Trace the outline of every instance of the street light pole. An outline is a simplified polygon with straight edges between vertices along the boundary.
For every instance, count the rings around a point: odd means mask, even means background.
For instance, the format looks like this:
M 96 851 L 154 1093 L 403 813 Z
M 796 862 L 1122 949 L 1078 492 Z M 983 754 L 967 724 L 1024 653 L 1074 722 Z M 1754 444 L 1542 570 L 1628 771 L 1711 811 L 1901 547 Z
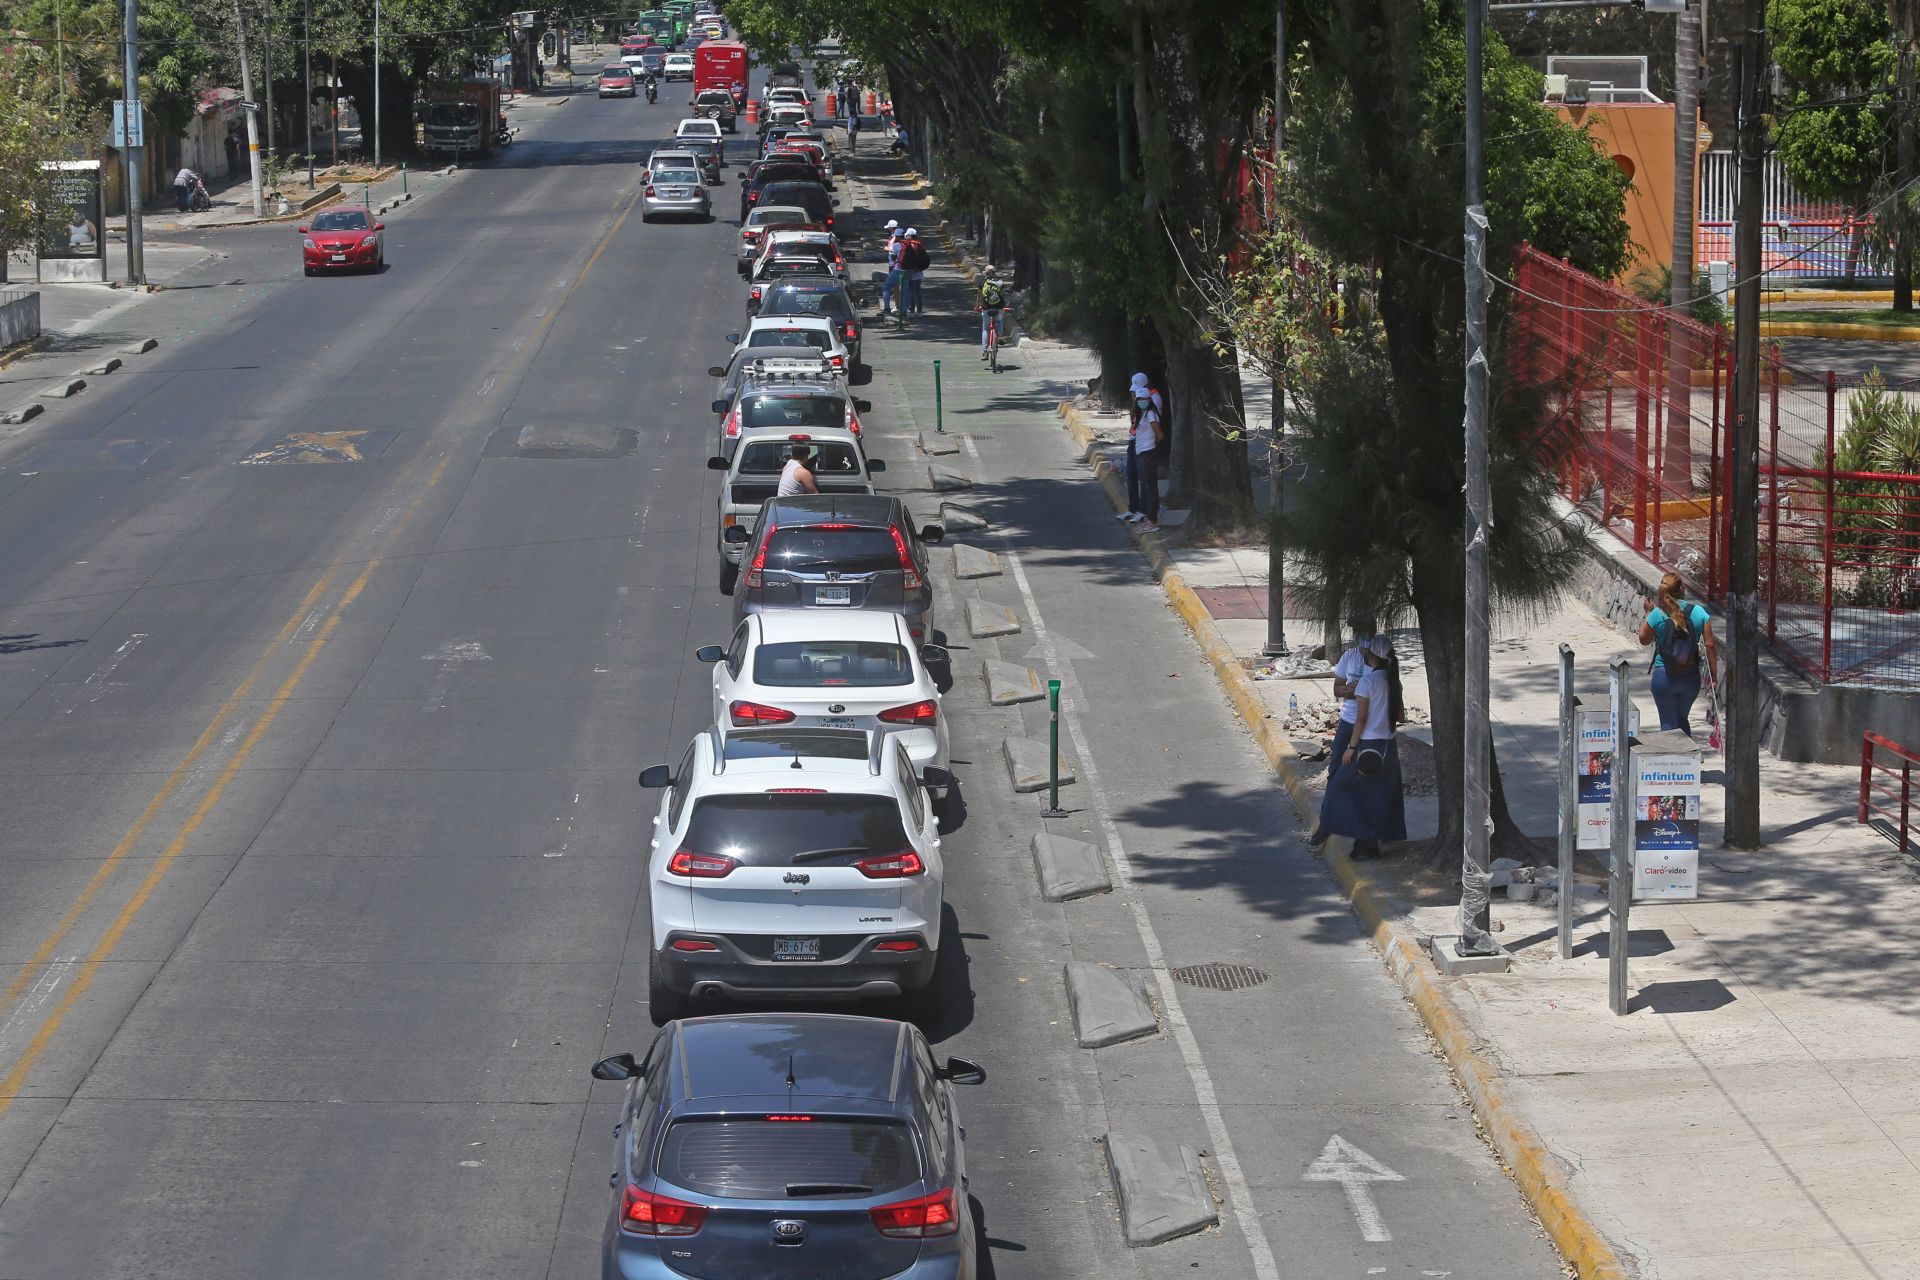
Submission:
M 373 159 L 376 172 L 381 166 L 382 149 L 381 141 L 381 0 L 375 0 L 374 7 L 375 26 L 374 35 L 373 89 L 374 111 L 374 136 Z
M 312 86 L 311 45 L 311 0 L 303 0 L 303 65 L 304 95 L 301 115 L 304 137 L 303 147 L 307 156 L 307 184 L 310 191 L 316 186 L 314 158 L 312 147 L 313 137 L 311 128 Z
M 271 0 L 263 0 L 263 66 L 262 87 L 265 116 L 266 153 L 270 160 L 277 153 L 273 85 L 274 72 L 271 21 Z
M 1285 510 L 1285 348 L 1275 351 L 1271 378 L 1272 416 L 1269 449 L 1270 510 L 1273 522 L 1268 546 L 1267 637 L 1263 652 L 1267 656 L 1276 657 L 1287 654 L 1284 620 L 1285 602 L 1284 547 L 1279 524 Z M 1286 0 L 1275 0 L 1275 78 L 1270 179 L 1270 214 L 1276 232 L 1281 218 L 1280 179 L 1283 151 L 1286 90 Z M 1276 249 L 1275 288 L 1284 288 L 1284 275 L 1291 267 Z
M 134 138 L 143 138 L 138 72 L 137 0 L 124 0 L 124 18 L 123 113 L 125 133 L 123 148 L 127 227 L 128 284 L 144 285 L 142 197 L 143 146 L 133 144 Z
M 1463 770 L 1464 785 L 1462 890 L 1459 951 L 1462 955 L 1487 955 L 1499 952 L 1490 934 L 1490 666 L 1489 641 L 1491 524 L 1488 427 L 1489 377 L 1486 349 L 1487 327 L 1486 216 L 1482 89 L 1485 0 L 1468 0 L 1465 23 L 1465 134 L 1466 204 L 1465 231 L 1465 554 Z
M 264 216 L 263 190 L 258 111 L 252 96 L 252 83 L 244 20 L 240 0 L 232 0 L 242 81 L 242 111 L 247 123 L 248 144 L 253 210 L 256 217 Z

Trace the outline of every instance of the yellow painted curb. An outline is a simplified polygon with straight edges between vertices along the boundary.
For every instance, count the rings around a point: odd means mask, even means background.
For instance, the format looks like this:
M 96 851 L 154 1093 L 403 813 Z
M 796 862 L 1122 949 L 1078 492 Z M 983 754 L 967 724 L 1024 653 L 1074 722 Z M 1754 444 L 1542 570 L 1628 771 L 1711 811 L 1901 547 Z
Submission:
M 1774 322 L 1762 321 L 1759 327 L 1761 336 L 1773 338 L 1789 337 L 1900 342 L 1920 342 L 1920 326 L 1828 323 Z
M 1764 290 L 1762 296 L 1763 302 L 1775 304 L 1801 302 L 1893 302 L 1893 293 L 1892 289 L 1856 290 L 1809 289 L 1805 290 Z
M 1487 1136 L 1563 1258 L 1575 1267 L 1581 1280 L 1626 1280 L 1627 1271 L 1601 1232 L 1582 1211 L 1544 1140 L 1508 1107 L 1497 1071 L 1479 1051 L 1471 1027 L 1444 990 L 1438 972 L 1412 939 L 1394 928 L 1382 896 L 1346 857 L 1351 843 L 1336 837 L 1328 841 L 1327 856 L 1354 909 L 1402 991 L 1436 1039 Z M 1193 633 L 1233 705 L 1303 818 L 1316 809 L 1296 764 L 1299 759 L 1203 603 L 1183 581 L 1158 535 L 1133 533 L 1175 610 Z M 1111 504 L 1119 511 L 1127 506 L 1120 478 L 1110 460 L 1097 454 L 1093 432 L 1078 409 L 1064 401 L 1057 410 L 1085 460 L 1090 460 Z
M 45 334 L 17 343 L 0 352 L 0 369 L 4 369 L 28 355 L 44 349 L 50 342 L 50 338 Z

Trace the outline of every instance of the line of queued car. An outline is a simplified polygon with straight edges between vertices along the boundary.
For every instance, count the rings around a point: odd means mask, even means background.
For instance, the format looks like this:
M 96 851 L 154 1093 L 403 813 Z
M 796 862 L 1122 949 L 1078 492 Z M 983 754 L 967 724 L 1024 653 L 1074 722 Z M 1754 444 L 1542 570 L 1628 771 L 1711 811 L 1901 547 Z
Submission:
M 648 1005 L 658 1035 L 644 1054 L 617 1053 L 594 1064 L 595 1077 L 629 1082 L 616 1135 L 612 1199 L 602 1242 L 602 1280 L 736 1277 L 974 1280 L 978 1244 L 954 1086 L 981 1082 L 984 1069 L 960 1057 L 939 1061 L 913 1021 L 940 1017 L 944 992 L 965 982 L 945 906 L 941 824 L 954 786 L 941 692 L 949 664 L 936 638 L 929 546 L 944 539 L 941 525 L 918 523 L 902 497 L 874 491 L 885 463 L 867 455 L 859 324 L 832 215 L 832 151 L 826 135 L 804 118 L 762 130 L 761 153 L 743 180 L 739 268 L 746 281 L 746 318 L 719 366 L 710 470 L 722 473 L 715 523 L 720 590 L 733 601 L 731 633 L 693 655 L 712 667 L 711 722 L 672 763 L 647 767 L 639 783 L 662 792 L 650 835 Z M 706 190 L 727 160 L 716 120 L 691 118 L 647 161 L 645 215 L 713 212 Z M 836 1014 L 793 1009 L 824 1001 L 857 1006 Z M 712 171 L 701 165 L 701 142 L 718 152 Z

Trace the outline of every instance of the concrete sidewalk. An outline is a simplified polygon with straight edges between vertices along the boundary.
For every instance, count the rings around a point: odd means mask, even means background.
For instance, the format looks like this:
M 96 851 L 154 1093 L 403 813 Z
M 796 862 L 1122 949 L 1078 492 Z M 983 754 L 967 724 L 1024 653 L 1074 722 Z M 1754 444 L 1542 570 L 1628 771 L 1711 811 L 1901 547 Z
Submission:
M 1920 997 L 1904 976 L 1919 933 L 1920 882 L 1890 840 L 1853 822 L 1858 770 L 1762 760 L 1764 851 L 1744 854 L 1719 848 L 1723 773 L 1708 754 L 1699 901 L 1633 907 L 1629 1017 L 1607 1011 L 1606 913 L 1597 882 L 1579 888 L 1574 960 L 1558 961 L 1552 906 L 1495 900 L 1495 920 L 1517 960 L 1510 974 L 1453 979 L 1425 974 L 1449 998 L 1513 1120 L 1539 1137 L 1577 1206 L 1605 1236 L 1631 1273 L 1668 1280 L 1728 1280 L 1763 1276 L 1920 1277 L 1920 1124 L 1907 1094 L 1920 1060 Z M 1634 699 L 1651 718 L 1643 648 L 1579 601 L 1567 598 L 1543 616 L 1496 619 L 1492 666 L 1494 732 L 1508 798 L 1522 827 L 1549 849 L 1556 829 L 1557 644 L 1576 649 L 1576 687 L 1590 704 L 1606 702 L 1606 659 L 1629 655 Z M 1188 551 L 1171 549 L 1172 566 L 1201 599 L 1242 668 L 1256 671 L 1265 637 L 1265 550 Z M 1418 947 L 1428 935 L 1456 932 L 1457 876 L 1408 865 L 1404 851 L 1359 873 L 1388 901 L 1392 930 Z M 1330 680 L 1283 677 L 1247 683 L 1287 737 L 1312 739 L 1316 711 L 1331 709 Z M 1402 731 L 1409 764 L 1408 829 L 1417 838 L 1435 831 L 1438 801 L 1419 762 L 1432 731 L 1419 723 Z M 1414 719 L 1425 719 L 1426 689 L 1417 630 L 1396 631 Z M 1311 806 L 1324 765 L 1290 763 Z M 1319 623 L 1290 616 L 1292 643 L 1317 643 Z M 1117 442 L 1119 418 L 1087 413 L 1086 425 Z

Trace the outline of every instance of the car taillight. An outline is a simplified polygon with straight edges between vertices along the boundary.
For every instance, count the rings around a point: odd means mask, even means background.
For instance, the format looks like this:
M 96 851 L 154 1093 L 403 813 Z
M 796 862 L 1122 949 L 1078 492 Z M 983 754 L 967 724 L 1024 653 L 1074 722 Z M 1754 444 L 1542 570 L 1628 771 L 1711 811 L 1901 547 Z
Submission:
M 857 339 L 857 330 L 854 322 L 848 321 L 844 328 L 844 337 L 848 342 Z
M 937 722 L 938 704 L 935 700 L 929 699 L 884 710 L 878 713 L 878 719 L 885 723 L 921 726 L 928 726 Z
M 729 717 L 734 726 L 768 725 L 786 723 L 795 719 L 794 713 L 788 710 L 744 700 L 734 700 L 729 705 Z
M 698 878 L 723 878 L 740 864 L 733 858 L 682 849 L 675 852 L 669 860 L 668 869 L 670 873 Z
M 844 368 L 844 357 L 836 354 L 830 356 L 830 361 L 834 368 L 839 369 Z
M 629 1184 L 624 1195 L 622 1213 L 622 1229 L 633 1234 L 655 1236 L 689 1236 L 699 1231 L 709 1211 L 706 1207 L 651 1193 Z M 874 1210 L 876 1224 L 881 1210 Z
M 908 590 L 918 590 L 922 585 L 921 578 L 908 551 L 903 535 L 897 526 L 890 526 L 889 531 L 896 550 L 904 577 L 903 587 Z
M 766 557 L 766 549 L 777 527 L 777 523 L 769 520 L 759 547 L 745 576 L 746 586 L 750 589 L 760 589 L 763 585 L 763 574 Z
M 904 953 L 916 952 L 922 949 L 921 944 L 915 939 L 891 939 L 876 943 L 874 949 L 881 952 Z
M 856 437 L 861 435 L 862 429 L 861 424 L 856 414 L 849 410 L 848 430 Z
M 751 288 L 750 296 L 753 301 L 757 302 L 761 300 L 763 293 L 763 286 L 756 285 Z
M 856 869 L 869 878 L 900 878 L 921 874 L 925 868 L 917 852 L 909 850 L 898 853 L 860 860 L 854 864 Z
M 652 197 L 656 195 L 656 188 L 652 185 L 648 185 L 645 189 L 645 196 Z
M 949 1188 L 931 1195 L 872 1208 L 870 1214 L 876 1229 L 883 1235 L 896 1238 L 929 1238 L 953 1235 L 958 1231 L 953 1190 Z
M 671 949 L 685 953 L 718 952 L 718 944 L 709 940 L 684 938 L 674 940 L 671 944 Z
M 740 415 L 737 405 L 729 413 L 725 421 L 723 430 L 726 437 L 731 438 L 738 437 L 741 429 Z

